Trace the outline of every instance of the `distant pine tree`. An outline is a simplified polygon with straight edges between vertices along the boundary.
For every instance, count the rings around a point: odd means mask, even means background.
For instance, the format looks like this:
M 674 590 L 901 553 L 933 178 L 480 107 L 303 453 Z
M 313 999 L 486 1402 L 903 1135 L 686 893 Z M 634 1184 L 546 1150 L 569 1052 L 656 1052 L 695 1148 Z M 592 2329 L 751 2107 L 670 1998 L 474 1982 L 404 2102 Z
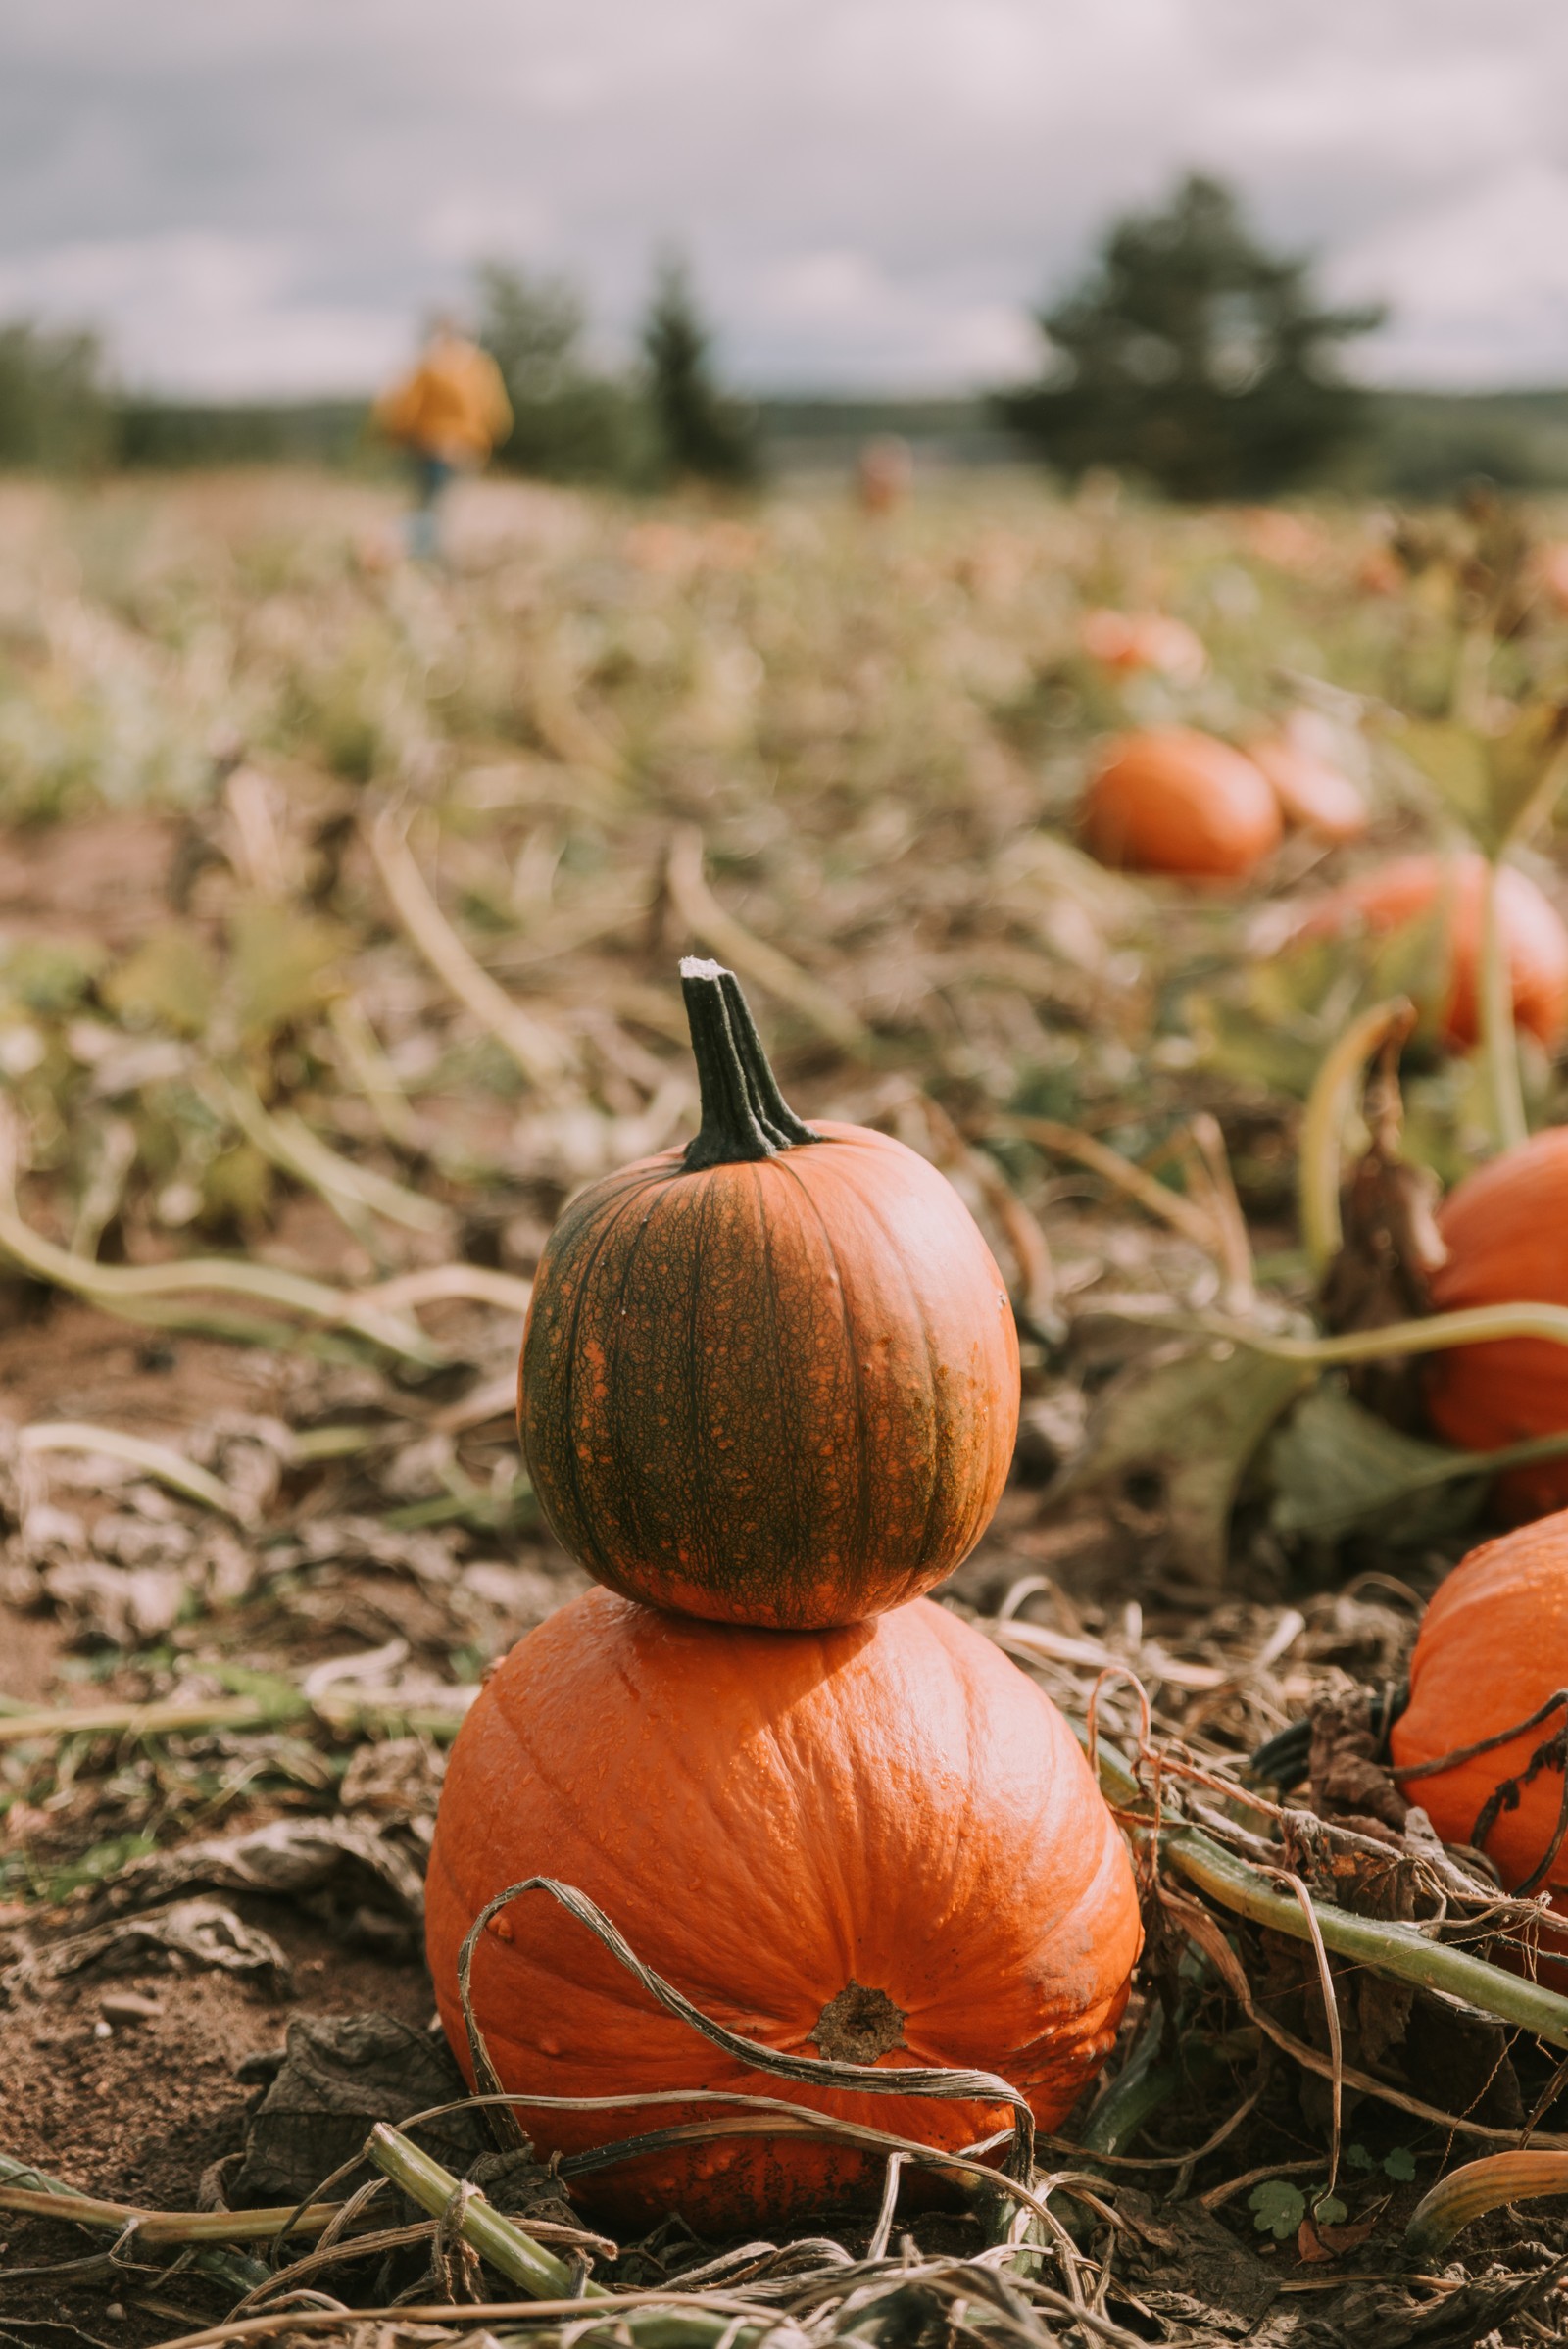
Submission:
M 688 270 L 681 260 L 669 256 L 661 263 L 642 333 L 649 405 L 670 473 L 728 484 L 753 480 L 759 469 L 758 431 L 751 410 L 723 394 L 712 377 L 710 361 L 710 338 L 697 311 Z
M 1308 476 L 1364 427 L 1364 397 L 1337 376 L 1335 346 L 1379 324 L 1381 309 L 1330 310 L 1315 306 L 1304 261 L 1271 254 L 1254 240 L 1230 190 L 1213 178 L 1193 174 L 1161 211 L 1127 216 L 1112 225 L 1096 269 L 1062 303 L 1037 316 L 1052 358 L 1040 383 L 996 397 L 997 412 L 1046 458 L 1072 474 L 1098 463 L 1139 472 L 1175 497 L 1199 500 L 1262 495 Z
M 0 465 L 66 471 L 98 465 L 114 455 L 114 415 L 99 338 L 91 331 L 47 327 L 24 318 L 0 324 Z
M 530 276 L 507 264 L 483 262 L 477 271 L 481 316 L 478 338 L 499 367 L 514 413 L 513 433 L 497 454 L 506 469 L 553 479 L 638 479 L 650 471 L 649 430 L 643 409 L 632 387 L 595 371 L 585 355 L 586 313 L 573 287 L 561 279 Z

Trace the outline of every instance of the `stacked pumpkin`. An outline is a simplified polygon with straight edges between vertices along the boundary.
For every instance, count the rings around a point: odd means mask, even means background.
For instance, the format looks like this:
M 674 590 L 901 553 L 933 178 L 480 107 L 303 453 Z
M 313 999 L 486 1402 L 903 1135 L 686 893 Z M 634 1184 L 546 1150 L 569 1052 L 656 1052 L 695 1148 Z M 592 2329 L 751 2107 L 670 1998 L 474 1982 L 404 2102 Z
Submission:
M 1007 1295 L 980 1232 L 941 1174 L 891 1137 L 850 1124 L 805 1125 L 783 1102 L 735 979 L 714 964 L 681 967 L 703 1099 L 697 1139 L 592 1184 L 566 1207 L 541 1261 L 521 1353 L 518 1415 L 537 1496 L 562 1542 L 603 1584 L 523 1639 L 487 1682 L 453 1750 L 429 1869 L 428 1948 L 441 2015 L 460 2063 L 474 2077 L 458 1984 L 460 1945 L 497 1894 L 540 1875 L 570 1883 L 599 1905 L 645 1963 L 729 2031 L 790 2056 L 870 2065 L 964 2067 L 1003 2075 L 1051 2128 L 1068 2111 L 1111 2045 L 1141 1937 L 1131 1869 L 1118 1832 L 1064 1718 L 982 1635 L 922 1595 L 973 1548 L 1001 1496 L 1016 1429 L 1019 1362 Z M 643 2131 L 659 2137 L 634 2157 L 567 2173 L 588 2205 L 633 2223 L 675 2210 L 707 2231 L 780 2223 L 879 2192 L 882 2157 L 761 2112 L 702 2100 L 762 2094 L 775 2083 L 692 2031 L 550 1895 L 527 1891 L 495 1910 L 472 1950 L 471 2012 L 495 2072 L 540 2150 L 579 2156 Z M 868 2092 L 817 2077 L 787 2090 L 790 2101 L 953 2152 L 1006 2128 L 1007 2106 Z

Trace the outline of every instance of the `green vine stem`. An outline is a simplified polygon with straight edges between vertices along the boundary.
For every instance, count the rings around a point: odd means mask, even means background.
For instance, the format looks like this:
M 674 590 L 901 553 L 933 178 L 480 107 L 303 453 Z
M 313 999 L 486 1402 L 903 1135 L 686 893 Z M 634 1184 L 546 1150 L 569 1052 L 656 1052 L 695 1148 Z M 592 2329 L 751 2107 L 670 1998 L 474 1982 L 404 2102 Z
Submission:
M 1405 2228 L 1404 2253 L 1409 2266 L 1421 2266 L 1440 2255 L 1466 2226 L 1501 2206 L 1522 2201 L 1568 2195 L 1568 2153 L 1526 2149 L 1482 2157 L 1449 2173 L 1425 2195 L 1412 2213 Z
M 1466 1309 L 1332 1336 L 1290 1336 L 1211 1316 L 1116 1308 L 1113 1318 L 1139 1326 L 1200 1336 L 1241 1346 L 1274 1359 L 1320 1367 L 1432 1352 L 1513 1338 L 1536 1338 L 1568 1346 L 1568 1307 L 1521 1301 Z
M 588 2281 L 579 2287 L 577 2267 L 559 2258 L 500 2212 L 476 2189 L 470 2189 L 454 2215 L 458 2231 L 492 2267 L 530 2294 L 542 2300 L 610 2299 L 606 2288 Z M 461 2181 L 400 2130 L 385 2123 L 374 2126 L 366 2144 L 367 2157 L 432 2218 L 442 2219 L 462 2191 Z
M 1499 1151 L 1515 1148 L 1528 1138 L 1513 1008 L 1512 977 L 1501 911 L 1500 893 L 1504 867 L 1499 856 L 1487 862 L 1479 996 L 1481 1050 L 1494 1139 Z
M 1312 1086 L 1302 1120 L 1298 1159 L 1298 1202 L 1302 1241 L 1313 1272 L 1321 1275 L 1341 1248 L 1343 1234 L 1340 1202 L 1343 1177 L 1344 1131 L 1356 1101 L 1367 1061 L 1396 1031 L 1413 1025 L 1416 1012 L 1406 997 L 1396 997 L 1370 1007 L 1352 1022 L 1325 1055 Z
M 1568 2049 L 1568 1999 L 1521 1976 L 1512 1975 L 1457 1946 L 1431 1940 L 1410 1925 L 1367 1918 L 1314 1901 L 1311 1908 L 1325 1947 L 1351 1961 L 1461 2000 L 1554 2046 Z M 1311 1927 L 1298 1897 L 1275 1889 L 1264 1875 L 1200 1829 L 1184 1826 L 1158 1832 L 1159 1856 L 1201 1891 L 1230 1911 L 1297 1939 L 1311 1940 Z M 1146 1799 L 1128 1764 L 1100 1740 L 1097 1757 L 1102 1790 L 1120 1811 L 1136 1813 L 1130 1829 L 1141 1840 L 1152 1831 L 1137 1824 L 1136 1812 Z
M 673 2294 L 640 2306 L 635 2295 L 612 2294 L 592 2280 L 579 2281 L 577 2270 L 559 2259 L 510 2219 L 495 2210 L 477 2189 L 465 2189 L 459 2179 L 395 2128 L 378 2123 L 367 2143 L 367 2156 L 422 2209 L 440 2221 L 450 2212 L 456 2230 L 496 2270 L 536 2299 L 565 2316 L 575 2316 L 578 2337 L 597 2338 L 598 2328 L 584 2323 L 584 2302 L 605 2306 L 607 2326 L 616 2340 L 629 2339 L 643 2349 L 749 2349 L 773 2328 L 777 2321 L 762 2312 L 752 2325 L 738 2324 L 744 2305 L 727 2299 L 710 2308 L 671 2301 Z

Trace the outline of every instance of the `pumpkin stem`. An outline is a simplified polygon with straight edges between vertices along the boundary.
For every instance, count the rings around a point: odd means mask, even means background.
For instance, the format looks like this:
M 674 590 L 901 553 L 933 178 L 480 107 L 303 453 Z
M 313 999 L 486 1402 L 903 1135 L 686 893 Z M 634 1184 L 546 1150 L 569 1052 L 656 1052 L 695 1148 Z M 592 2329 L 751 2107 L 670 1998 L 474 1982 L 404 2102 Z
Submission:
M 785 1104 L 735 974 L 713 961 L 686 956 L 679 965 L 700 1087 L 702 1128 L 684 1152 L 685 1169 L 693 1172 L 717 1164 L 764 1159 L 792 1147 L 822 1139 Z

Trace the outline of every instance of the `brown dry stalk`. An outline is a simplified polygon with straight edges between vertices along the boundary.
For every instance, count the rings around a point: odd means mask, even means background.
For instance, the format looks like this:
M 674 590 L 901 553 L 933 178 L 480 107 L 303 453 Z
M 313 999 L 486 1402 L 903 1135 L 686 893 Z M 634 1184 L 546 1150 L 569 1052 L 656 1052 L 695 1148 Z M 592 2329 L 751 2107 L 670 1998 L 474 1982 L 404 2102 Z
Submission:
M 1071 1126 L 1041 1117 L 1008 1114 L 992 1118 L 993 1128 L 1030 1142 L 1044 1151 L 1066 1157 L 1101 1175 L 1140 1205 L 1210 1254 L 1218 1254 L 1221 1240 L 1213 1214 L 1093 1137 Z
M 1219 1252 L 1225 1283 L 1226 1310 L 1244 1316 L 1251 1311 L 1255 1300 L 1255 1279 L 1250 1237 L 1236 1189 L 1223 1134 L 1217 1120 L 1208 1111 L 1200 1111 L 1189 1120 L 1189 1132 L 1210 1192 L 1213 1218 L 1219 1238 Z
M 518 1006 L 474 958 L 448 922 L 423 878 L 408 844 L 405 828 L 390 808 L 384 808 L 367 828 L 367 840 L 386 893 L 408 935 L 428 965 L 483 1026 L 503 1045 L 530 1083 L 545 1088 L 569 1070 L 572 1056 L 561 1036 Z
M 65 2221 L 120 2234 L 131 2226 L 142 2243 L 204 2242 L 233 2243 L 270 2240 L 286 2231 L 318 2234 L 329 2227 L 342 2209 L 336 2202 L 234 2211 L 162 2212 L 75 2192 L 43 2191 L 12 2185 L 0 2185 L 0 2210 Z
M 1334 1978 L 1313 1902 L 1300 1877 L 1289 1871 L 1279 1870 L 1282 1880 L 1289 1884 L 1301 1908 L 1308 1930 L 1318 1969 L 1328 2035 L 1331 2070 L 1331 2138 L 1327 2190 L 1332 2195 L 1338 2180 L 1342 2131 L 1344 2066 L 1343 2035 Z
M 84 1422 L 35 1422 L 18 1431 L 18 1447 L 24 1453 L 56 1451 L 80 1452 L 121 1461 L 207 1507 L 246 1525 L 255 1521 L 255 1503 L 168 1445 L 130 1433 Z
M 666 867 L 666 881 L 671 905 L 693 935 L 722 960 L 761 986 L 853 1057 L 864 1060 L 874 1052 L 874 1041 L 867 1029 L 845 1007 L 841 1000 L 775 947 L 756 937 L 717 903 L 704 875 L 704 836 L 695 825 L 681 825 L 671 835 Z
M 1055 1313 L 1056 1280 L 1049 1244 L 1038 1221 L 986 1153 L 969 1143 L 948 1113 L 929 1094 L 921 1092 L 917 1098 L 941 1163 L 966 1167 L 1005 1234 L 1015 1259 L 1021 1312 L 1036 1328 L 1049 1326 Z

